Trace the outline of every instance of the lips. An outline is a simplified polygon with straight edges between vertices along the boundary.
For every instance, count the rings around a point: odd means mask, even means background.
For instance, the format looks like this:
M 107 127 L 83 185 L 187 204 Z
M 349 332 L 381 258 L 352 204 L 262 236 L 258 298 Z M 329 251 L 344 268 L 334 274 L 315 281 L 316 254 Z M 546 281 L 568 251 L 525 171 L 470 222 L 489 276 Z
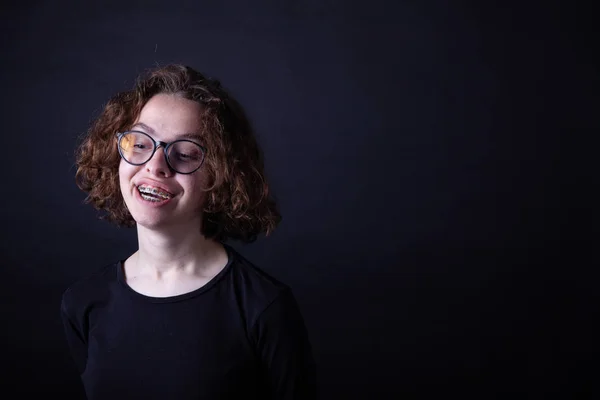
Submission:
M 137 187 L 138 192 L 139 190 L 140 195 L 144 200 L 152 202 L 159 202 L 163 201 L 168 200 L 174 196 L 173 194 L 162 188 L 146 184 L 142 184 Z

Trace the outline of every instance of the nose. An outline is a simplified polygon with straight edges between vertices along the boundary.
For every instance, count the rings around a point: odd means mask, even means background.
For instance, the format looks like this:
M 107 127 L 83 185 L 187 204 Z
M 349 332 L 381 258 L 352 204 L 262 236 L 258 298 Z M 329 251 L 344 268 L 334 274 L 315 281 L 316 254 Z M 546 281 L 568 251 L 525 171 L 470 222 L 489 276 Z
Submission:
M 159 146 L 156 150 L 150 160 L 149 159 L 145 165 L 146 169 L 149 173 L 158 177 L 169 177 L 171 173 L 170 169 L 166 161 L 165 155 L 162 146 Z

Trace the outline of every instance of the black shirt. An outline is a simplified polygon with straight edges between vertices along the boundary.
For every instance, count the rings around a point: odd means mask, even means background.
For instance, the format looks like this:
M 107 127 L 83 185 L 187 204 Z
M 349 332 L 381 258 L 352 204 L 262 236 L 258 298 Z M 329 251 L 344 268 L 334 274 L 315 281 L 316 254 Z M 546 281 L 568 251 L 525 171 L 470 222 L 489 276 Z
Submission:
M 63 294 L 61 310 L 68 343 L 84 384 L 88 399 L 178 399 L 316 399 L 315 368 L 303 319 L 290 288 L 256 267 L 229 246 L 225 245 L 229 259 L 226 267 L 206 285 L 189 293 L 163 298 L 145 296 L 131 289 L 125 281 L 122 261 L 105 267 L 93 275 L 74 284 Z

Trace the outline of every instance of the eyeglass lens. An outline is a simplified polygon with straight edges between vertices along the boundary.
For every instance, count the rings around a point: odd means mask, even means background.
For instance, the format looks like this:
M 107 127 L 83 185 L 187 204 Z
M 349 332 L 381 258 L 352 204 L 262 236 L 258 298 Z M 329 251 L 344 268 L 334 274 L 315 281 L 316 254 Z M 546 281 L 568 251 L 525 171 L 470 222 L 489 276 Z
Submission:
M 203 161 L 204 153 L 201 147 L 196 143 L 186 140 L 174 141 L 168 148 L 167 155 L 167 160 L 171 168 L 175 171 L 181 173 L 189 173 L 194 171 L 200 167 Z M 155 147 L 155 143 L 151 137 L 141 132 L 125 132 L 121 137 L 119 143 L 121 154 L 126 161 L 135 165 L 141 165 L 149 161 L 153 155 Z

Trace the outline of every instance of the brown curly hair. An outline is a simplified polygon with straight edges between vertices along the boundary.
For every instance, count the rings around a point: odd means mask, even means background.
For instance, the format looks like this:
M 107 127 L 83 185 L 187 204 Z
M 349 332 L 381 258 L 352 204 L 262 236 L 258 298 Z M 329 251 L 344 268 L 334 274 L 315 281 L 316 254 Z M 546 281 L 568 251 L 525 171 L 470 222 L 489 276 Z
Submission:
M 115 135 L 130 128 L 138 118 L 142 108 L 150 98 L 159 93 L 174 94 L 202 104 L 202 132 L 207 150 L 204 166 L 209 182 L 207 199 L 203 212 L 202 232 L 206 237 L 221 241 L 231 239 L 252 243 L 260 233 L 270 234 L 282 219 L 271 196 L 264 172 L 263 158 L 248 119 L 239 103 L 228 94 L 218 81 L 207 77 L 188 66 L 173 64 L 149 70 L 139 76 L 132 90 L 119 93 L 110 99 L 100 114 L 93 122 L 76 151 L 76 185 L 87 194 L 85 201 L 104 213 L 101 217 L 121 226 L 134 226 L 135 222 L 127 208 L 120 191 L 118 170 L 120 161 Z

